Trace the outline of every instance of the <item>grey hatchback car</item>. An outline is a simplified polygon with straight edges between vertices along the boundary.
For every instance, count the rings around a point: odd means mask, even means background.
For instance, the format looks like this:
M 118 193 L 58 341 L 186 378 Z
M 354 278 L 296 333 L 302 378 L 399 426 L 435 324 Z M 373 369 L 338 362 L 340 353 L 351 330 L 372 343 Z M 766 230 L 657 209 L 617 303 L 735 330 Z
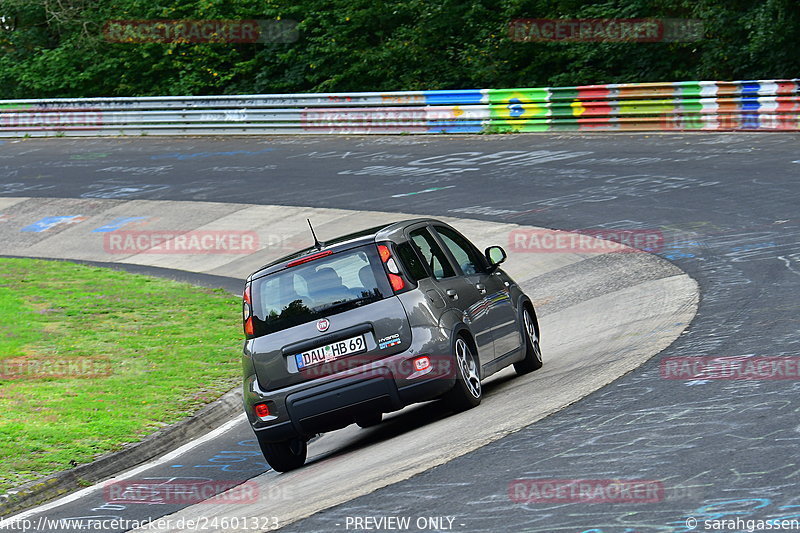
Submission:
M 455 411 L 478 406 L 482 397 L 481 380 L 511 364 L 520 375 L 542 367 L 538 322 L 532 302 L 499 266 L 507 257 L 501 246 L 488 247 L 483 254 L 453 227 L 433 219 L 413 219 L 372 228 L 311 247 L 266 265 L 247 278 L 244 292 L 243 316 L 246 339 L 243 352 L 244 408 L 268 464 L 281 473 L 304 465 L 308 441 L 315 435 L 357 423 L 364 428 L 381 422 L 382 415 L 412 404 L 442 397 Z

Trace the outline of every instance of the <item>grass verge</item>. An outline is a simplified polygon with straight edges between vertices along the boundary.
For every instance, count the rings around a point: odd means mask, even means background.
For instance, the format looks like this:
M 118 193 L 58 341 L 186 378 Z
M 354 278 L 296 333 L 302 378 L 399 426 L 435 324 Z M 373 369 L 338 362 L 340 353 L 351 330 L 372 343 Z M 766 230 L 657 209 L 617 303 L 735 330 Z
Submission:
M 192 413 L 240 383 L 241 326 L 238 320 L 240 301 L 224 291 L 200 288 L 188 284 L 71 263 L 21 259 L 0 259 L 0 458 L 0 491 L 78 464 L 89 462 L 100 454 L 116 450 Z

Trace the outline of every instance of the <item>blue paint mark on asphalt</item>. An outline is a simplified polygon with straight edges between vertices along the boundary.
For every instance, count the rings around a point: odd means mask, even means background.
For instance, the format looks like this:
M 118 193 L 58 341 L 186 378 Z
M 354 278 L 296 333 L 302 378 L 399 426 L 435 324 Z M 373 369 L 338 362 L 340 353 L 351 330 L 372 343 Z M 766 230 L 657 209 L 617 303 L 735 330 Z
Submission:
M 207 460 L 210 464 L 196 464 L 193 468 L 216 468 L 221 471 L 230 472 L 238 472 L 261 471 L 270 468 L 263 461 L 263 455 L 261 451 L 252 450 L 221 450 L 215 455 Z
M 678 240 L 676 241 L 664 246 L 658 254 L 659 255 L 667 259 L 672 260 L 686 258 L 692 258 L 696 257 L 695 254 L 682 251 L 686 248 L 701 246 L 701 243 L 696 241 L 684 241 Z
M 255 151 L 240 150 L 223 152 L 202 152 L 183 154 L 178 152 L 166 154 L 160 154 L 151 156 L 151 160 L 168 159 L 184 160 L 222 156 L 247 155 L 252 155 L 270 152 L 276 150 L 273 148 L 266 148 L 266 149 Z
M 93 233 L 98 232 L 113 232 L 119 229 L 132 222 L 140 220 L 145 220 L 150 217 L 121 217 L 123 218 L 118 218 L 107 224 L 92 230 Z
M 672 260 L 676 259 L 685 258 L 692 258 L 696 256 L 694 254 L 680 253 L 669 253 L 665 254 L 661 253 L 662 257 Z
M 71 224 L 81 222 L 85 218 L 79 214 L 74 216 L 64 216 L 46 217 L 32 224 L 21 229 L 22 232 L 43 232 L 62 224 Z

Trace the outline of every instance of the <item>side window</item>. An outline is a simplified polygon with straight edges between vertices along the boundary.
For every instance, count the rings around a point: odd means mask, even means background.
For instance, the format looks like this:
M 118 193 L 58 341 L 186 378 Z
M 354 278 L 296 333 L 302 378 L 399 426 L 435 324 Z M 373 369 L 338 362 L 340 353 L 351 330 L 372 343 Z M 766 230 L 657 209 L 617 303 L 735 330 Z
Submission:
M 482 258 L 475 248 L 468 240 L 458 233 L 448 228 L 441 226 L 434 226 L 445 245 L 452 254 L 465 275 L 473 275 L 481 272 L 485 272 L 485 267 Z
M 455 273 L 444 253 L 428 231 L 426 227 L 410 232 L 410 236 L 420 255 L 428 265 L 435 278 L 438 279 L 454 276 Z
M 396 247 L 399 256 L 408 273 L 415 282 L 428 277 L 428 275 L 422 262 L 412 246 L 408 241 L 400 244 Z

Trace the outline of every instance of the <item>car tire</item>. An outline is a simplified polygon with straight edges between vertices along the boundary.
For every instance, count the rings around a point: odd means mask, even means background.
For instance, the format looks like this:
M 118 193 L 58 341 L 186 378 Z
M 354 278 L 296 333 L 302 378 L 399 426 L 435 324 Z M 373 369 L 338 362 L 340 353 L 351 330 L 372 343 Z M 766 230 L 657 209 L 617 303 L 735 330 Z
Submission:
M 521 361 L 514 363 L 514 368 L 518 375 L 523 375 L 539 369 L 543 366 L 543 362 L 539 340 L 538 330 L 535 322 L 528 307 L 524 307 L 522 313 L 522 331 L 525 342 L 525 357 Z
M 307 457 L 307 441 L 299 438 L 289 440 L 280 442 L 263 442 L 259 438 L 259 443 L 263 454 L 270 467 L 277 472 L 287 472 L 298 468 L 304 465 Z
M 356 416 L 355 421 L 358 426 L 362 428 L 367 428 L 375 426 L 379 424 L 382 420 L 383 413 L 379 412 L 375 412 L 371 413 L 367 413 Z
M 468 342 L 463 336 L 458 336 L 454 344 L 455 374 L 455 383 L 452 389 L 443 396 L 445 403 L 452 409 L 456 411 L 463 411 L 475 407 L 481 403 L 482 397 L 482 390 L 478 360 Z

